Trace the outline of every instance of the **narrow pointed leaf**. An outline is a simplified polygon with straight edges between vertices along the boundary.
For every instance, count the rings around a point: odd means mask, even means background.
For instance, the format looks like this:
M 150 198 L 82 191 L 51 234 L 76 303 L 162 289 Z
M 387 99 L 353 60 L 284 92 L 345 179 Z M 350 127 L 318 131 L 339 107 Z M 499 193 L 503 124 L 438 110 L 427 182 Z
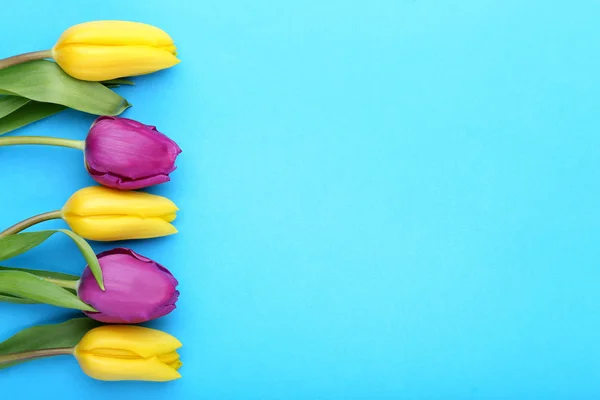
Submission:
M 69 230 L 59 229 L 57 230 L 49 230 L 34 232 L 25 232 L 0 238 L 0 261 L 15 257 L 28 251 L 42 243 L 55 233 L 60 232 L 70 237 L 75 243 L 86 261 L 98 284 L 103 291 L 104 287 L 102 273 L 98 260 L 91 246 L 82 237 Z
M 4 293 L 0 293 L 0 302 L 4 302 L 22 304 L 39 304 L 39 302 L 33 300 L 25 299 L 20 297 L 14 296 Z
M 75 347 L 89 330 L 101 325 L 100 323 L 88 318 L 75 318 L 63 323 L 37 326 L 25 329 L 0 344 L 0 355 L 5 355 L 29 351 L 59 348 L 70 348 Z M 26 361 L 0 365 L 0 369 L 6 368 Z
M 78 235 L 71 231 L 63 229 L 56 230 L 65 234 L 71 238 L 75 243 L 79 249 L 87 263 L 98 284 L 103 291 L 105 288 L 103 282 L 103 277 L 101 268 L 95 253 L 87 241 Z
M 43 278 L 47 278 L 60 280 L 67 281 L 77 282 L 80 278 L 79 276 L 70 274 L 62 273 L 51 271 L 30 269 L 22 268 L 6 267 L 0 266 L 0 271 L 19 271 L 26 272 L 39 277 Z M 25 304 L 35 304 L 39 302 L 14 296 L 4 293 L 0 292 L 0 302 L 7 302 Z M 76 290 L 69 288 L 64 288 L 72 293 L 76 295 Z
M 76 281 L 80 279 L 80 277 L 76 275 L 57 272 L 51 271 L 31 269 L 22 268 L 8 267 L 0 266 L 0 271 L 8 270 L 11 271 L 20 271 L 25 272 L 44 278 L 56 279 L 63 280 L 72 281 Z
M 37 60 L 16 65 L 0 70 L 0 93 L 17 95 L 40 102 L 58 104 L 81 111 L 98 115 L 118 115 L 131 105 L 125 99 L 99 82 L 82 81 L 74 78 L 65 73 L 56 63 L 48 60 Z
M 12 131 L 60 112 L 68 108 L 62 105 L 49 103 L 43 103 L 30 100 L 28 103 L 19 108 L 15 111 L 1 118 L 0 119 L 0 135 Z
M 11 235 L 1 238 L 0 239 L 0 261 L 15 257 L 28 251 L 42 243 L 56 232 L 51 230 L 47 230 L 45 231 L 20 233 L 15 235 Z
M 82 301 L 75 295 L 71 292 L 53 283 L 47 281 L 35 275 L 20 271 L 12 271 L 4 270 L 0 272 L 0 292 L 14 296 L 60 307 L 88 311 L 97 311 Z
M 6 267 L 0 266 L 0 271 L 9 270 L 26 272 L 37 276 L 43 278 L 47 278 L 60 280 L 67 281 L 77 282 L 80 278 L 80 276 L 70 274 L 62 273 L 51 271 L 30 269 L 22 268 Z M 9 302 L 27 304 L 33 304 L 38 302 L 17 297 L 9 295 L 5 293 L 0 292 L 0 302 Z M 76 294 L 76 290 L 69 288 L 64 288 L 74 294 Z
M 10 114 L 20 108 L 32 100 L 26 98 L 15 96 L 0 96 L 0 118 L 2 118 L 9 114 Z

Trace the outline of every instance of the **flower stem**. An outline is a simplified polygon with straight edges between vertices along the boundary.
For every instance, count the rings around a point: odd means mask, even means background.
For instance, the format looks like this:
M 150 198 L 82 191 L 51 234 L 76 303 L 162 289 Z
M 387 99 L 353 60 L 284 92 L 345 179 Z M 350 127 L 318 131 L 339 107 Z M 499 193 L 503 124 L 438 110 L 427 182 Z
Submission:
M 0 355 L 0 365 L 9 363 L 26 361 L 34 359 L 58 355 L 68 355 L 73 354 L 74 348 L 55 348 L 53 349 L 45 349 L 23 352 L 4 355 Z
M 48 58 L 52 58 L 52 50 L 46 50 L 40 51 L 26 53 L 19 55 L 6 58 L 0 60 L 0 69 L 2 69 L 29 61 Z
M 20 222 L 5 230 L 0 233 L 0 238 L 8 236 L 14 234 L 18 233 L 38 223 L 54 219 L 58 219 L 62 218 L 62 210 L 57 210 L 55 211 L 49 212 L 37 215 Z
M 61 286 L 61 287 L 70 289 L 77 290 L 78 282 L 80 281 L 76 280 L 66 280 L 56 279 L 52 278 L 42 277 L 45 281 Z
M 85 141 L 49 137 L 39 136 L 15 136 L 13 137 L 4 137 L 0 138 L 0 146 L 23 145 L 45 145 L 67 147 L 76 149 L 83 150 L 85 146 Z

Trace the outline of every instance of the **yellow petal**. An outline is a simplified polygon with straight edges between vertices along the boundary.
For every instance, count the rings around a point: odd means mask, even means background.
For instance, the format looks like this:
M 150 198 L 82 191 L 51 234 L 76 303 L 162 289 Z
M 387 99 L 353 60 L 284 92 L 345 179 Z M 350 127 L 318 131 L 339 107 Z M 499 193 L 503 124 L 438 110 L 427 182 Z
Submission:
M 133 380 L 162 382 L 174 380 L 181 377 L 176 368 L 170 366 L 161 362 L 157 357 L 134 359 L 125 359 L 97 356 L 90 353 L 77 353 L 76 357 L 83 371 L 92 378 L 109 381 Z
M 166 214 L 161 216 L 161 218 L 167 222 L 171 222 L 175 220 L 176 218 L 176 213 L 172 213 L 170 214 Z
M 90 240 L 101 241 L 112 241 L 134 239 L 142 239 L 160 237 L 178 233 L 177 229 L 172 225 L 159 217 L 142 218 L 133 216 L 82 217 L 71 214 L 65 214 L 63 218 L 74 232 L 83 237 Z
M 172 352 L 159 355 L 158 356 L 158 357 L 161 362 L 169 365 L 179 361 L 180 355 L 175 351 Z
M 82 352 L 109 356 L 115 353 L 103 352 L 103 349 L 115 349 L 121 351 L 128 351 L 140 357 L 147 358 L 159 355 L 165 355 L 172 356 L 173 352 L 182 346 L 181 342 L 173 336 L 161 331 L 140 326 L 120 325 L 105 325 L 90 330 L 82 339 L 76 347 L 76 354 Z
M 95 351 L 99 353 L 95 355 L 100 355 L 108 357 L 128 359 L 136 358 L 140 358 L 140 356 L 133 352 L 129 350 L 123 349 L 109 349 L 103 348 L 105 349 L 95 349 Z
M 55 47 L 59 47 L 72 44 L 89 44 L 114 46 L 133 45 L 160 46 L 168 49 L 173 48 L 171 52 L 175 51 L 172 38 L 164 31 L 154 26 L 137 22 L 123 21 L 93 21 L 76 25 L 66 30 L 59 39 Z
M 174 214 L 178 209 L 176 205 L 170 200 L 164 197 L 143 192 L 127 191 L 122 191 L 99 186 L 92 186 L 80 190 L 73 194 L 63 208 L 63 215 L 72 214 L 80 216 L 107 216 L 124 215 L 144 217 L 160 217 Z
M 116 46 L 110 46 L 79 44 L 60 46 L 53 50 L 53 57 L 66 73 L 78 79 L 90 81 L 101 81 L 124 77 L 142 75 L 171 67 L 181 62 L 173 53 L 173 47 L 157 47 L 138 45 Z

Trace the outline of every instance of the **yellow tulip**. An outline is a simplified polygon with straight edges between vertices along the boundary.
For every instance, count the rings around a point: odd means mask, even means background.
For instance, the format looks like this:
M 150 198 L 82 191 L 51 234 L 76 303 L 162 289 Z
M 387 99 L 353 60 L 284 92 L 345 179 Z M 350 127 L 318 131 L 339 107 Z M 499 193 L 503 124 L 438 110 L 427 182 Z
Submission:
M 177 233 L 177 229 L 170 223 L 176 218 L 177 206 L 167 198 L 143 192 L 122 191 L 99 186 L 95 186 L 82 189 L 73 194 L 64 206 L 61 212 L 61 216 L 75 233 L 87 239 L 99 241 L 109 241 L 158 237 Z
M 156 330 L 138 326 L 122 325 L 105 325 L 91 330 L 86 334 L 75 348 L 74 354 L 83 371 L 92 378 L 108 381 L 135 380 L 163 382 L 177 379 L 181 377 L 178 371 L 182 364 L 176 351 L 182 346 L 181 342 L 169 334 Z
M 94 21 L 76 25 L 66 30 L 59 39 L 51 51 L 52 56 L 64 71 L 75 78 L 90 81 L 101 81 L 124 77 L 141 75 L 172 67 L 181 61 L 176 56 L 176 48 L 171 37 L 164 31 L 154 26 L 141 23 L 124 21 Z

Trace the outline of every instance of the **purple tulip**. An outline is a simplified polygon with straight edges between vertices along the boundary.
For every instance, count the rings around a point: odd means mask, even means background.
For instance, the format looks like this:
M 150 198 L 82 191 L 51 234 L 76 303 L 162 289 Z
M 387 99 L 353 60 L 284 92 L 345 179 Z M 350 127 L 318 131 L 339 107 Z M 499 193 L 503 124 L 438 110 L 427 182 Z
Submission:
M 178 299 L 179 293 L 176 289 L 178 282 L 167 269 L 157 263 L 126 248 L 118 248 L 98 254 L 98 258 L 104 278 L 105 292 L 100 289 L 88 266 L 84 271 L 79 284 L 78 293 L 81 300 L 95 308 L 99 312 L 85 312 L 90 318 L 107 323 L 141 323 L 164 316 L 176 308 L 175 304 Z
M 169 174 L 176 169 L 175 161 L 181 150 L 175 142 L 163 134 L 157 131 L 156 127 L 143 124 L 130 119 L 107 116 L 102 116 L 97 119 L 92 126 L 85 142 L 85 156 L 86 166 L 93 179 L 104 186 L 124 190 L 134 190 L 170 181 Z

